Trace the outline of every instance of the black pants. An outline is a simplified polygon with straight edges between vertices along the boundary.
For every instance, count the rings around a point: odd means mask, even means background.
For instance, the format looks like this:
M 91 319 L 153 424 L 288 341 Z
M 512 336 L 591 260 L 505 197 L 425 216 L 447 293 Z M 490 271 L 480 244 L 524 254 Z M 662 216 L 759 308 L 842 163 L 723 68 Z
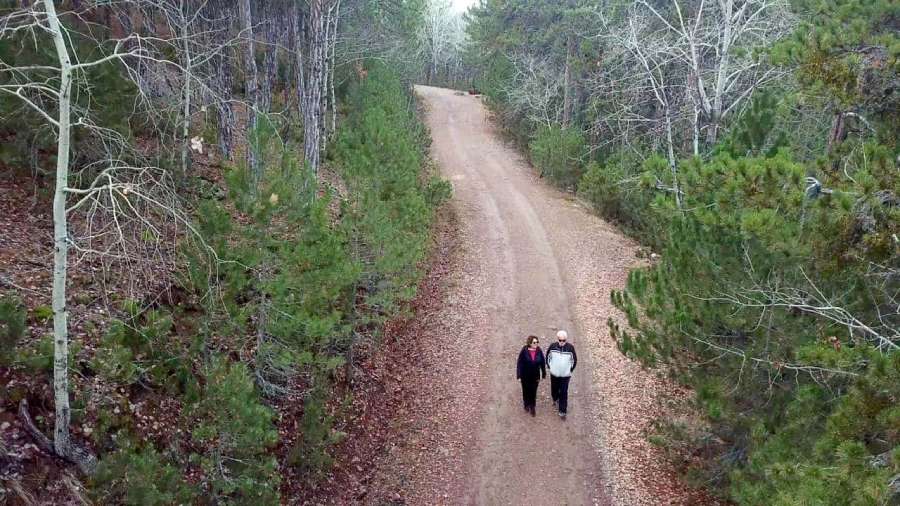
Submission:
M 523 403 L 525 408 L 536 406 L 536 395 L 539 382 L 539 378 L 522 378 L 521 381 L 522 387 Z
M 550 375 L 551 385 L 551 396 L 553 400 L 558 402 L 558 408 L 560 413 L 566 413 L 567 411 L 568 390 L 570 377 L 557 377 Z

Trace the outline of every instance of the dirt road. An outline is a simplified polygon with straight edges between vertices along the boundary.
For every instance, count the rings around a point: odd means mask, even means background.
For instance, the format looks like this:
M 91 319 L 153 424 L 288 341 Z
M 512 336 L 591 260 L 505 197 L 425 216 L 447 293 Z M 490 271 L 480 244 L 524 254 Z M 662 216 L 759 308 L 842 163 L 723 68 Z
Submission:
M 641 434 L 654 413 L 654 398 L 667 387 L 620 355 L 609 338 L 605 319 L 616 314 L 609 302 L 609 290 L 623 286 L 630 267 L 636 265 L 635 244 L 565 194 L 540 181 L 523 160 L 496 135 L 478 98 L 432 87 L 416 87 L 428 110 L 428 122 L 433 140 L 432 153 L 454 190 L 452 206 L 460 227 L 457 272 L 446 289 L 440 311 L 427 317 L 419 337 L 424 347 L 438 345 L 424 367 L 434 374 L 419 386 L 420 395 L 434 397 L 413 415 L 428 421 L 406 430 L 410 436 L 391 451 L 387 468 L 375 482 L 391 474 L 402 489 L 403 502 L 410 504 L 547 505 L 692 503 L 690 497 Z M 578 366 L 570 383 L 569 419 L 560 420 L 551 405 L 548 380 L 540 384 L 536 419 L 523 413 L 520 387 L 515 378 L 515 360 L 527 334 L 541 335 L 544 350 L 554 340 L 557 329 L 566 329 L 578 353 Z
M 599 456 L 592 445 L 589 399 L 591 359 L 573 319 L 572 285 L 557 252 L 578 244 L 561 244 L 555 229 L 569 225 L 565 212 L 572 207 L 561 195 L 538 185 L 490 130 L 478 99 L 435 88 L 419 89 L 430 108 L 428 120 L 434 142 L 432 150 L 445 176 L 453 184 L 458 216 L 473 242 L 471 253 L 481 260 L 479 283 L 471 288 L 487 318 L 477 322 L 485 337 L 484 344 L 471 359 L 485 362 L 484 377 L 480 379 L 484 393 L 480 427 L 475 440 L 473 499 L 479 504 L 590 504 L 600 497 L 597 485 L 602 481 Z M 527 334 L 543 335 L 542 347 L 547 348 L 558 329 L 567 329 L 577 350 L 581 350 L 578 367 L 570 383 L 570 413 L 565 423 L 553 412 L 549 397 L 549 380 L 541 383 L 536 417 L 526 416 L 522 410 L 520 388 L 515 379 L 514 362 Z

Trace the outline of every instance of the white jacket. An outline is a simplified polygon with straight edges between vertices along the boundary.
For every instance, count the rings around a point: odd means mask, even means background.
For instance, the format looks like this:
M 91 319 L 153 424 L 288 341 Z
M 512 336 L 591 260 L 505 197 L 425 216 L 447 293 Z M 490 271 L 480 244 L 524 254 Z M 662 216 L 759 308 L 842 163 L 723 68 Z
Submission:
M 549 349 L 547 355 L 547 362 L 550 374 L 556 377 L 570 377 L 575 363 L 575 357 L 573 352 L 556 349 Z

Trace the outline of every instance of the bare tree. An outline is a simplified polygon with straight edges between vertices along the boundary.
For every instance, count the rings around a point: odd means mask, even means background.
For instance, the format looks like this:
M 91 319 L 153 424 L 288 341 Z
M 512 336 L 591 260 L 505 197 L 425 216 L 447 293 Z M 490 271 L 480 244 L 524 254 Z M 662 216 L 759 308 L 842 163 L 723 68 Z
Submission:
M 324 36 L 325 44 L 323 55 L 324 75 L 324 80 L 322 88 L 321 109 L 322 116 L 320 121 L 321 151 L 326 149 L 329 138 L 326 117 L 330 100 L 333 114 L 335 114 L 336 102 L 333 86 L 336 62 L 334 56 L 339 28 L 341 4 L 341 0 L 333 0 L 334 2 L 328 10 L 325 20 L 325 32 Z M 332 118 L 336 123 L 336 115 Z
M 659 183 L 658 187 L 670 190 L 675 196 L 676 204 L 681 208 L 681 192 L 678 181 L 674 126 L 681 119 L 685 88 L 677 83 L 682 76 L 670 52 L 672 42 L 670 37 L 656 29 L 649 18 L 633 8 L 623 26 L 607 26 L 602 36 L 613 49 L 607 54 L 609 74 L 603 75 L 595 84 L 595 90 L 611 99 L 616 117 L 615 128 L 629 132 L 628 124 L 636 123 L 654 139 L 665 138 L 664 148 L 672 177 L 671 187 Z
M 425 76 L 426 83 L 433 84 L 440 74 L 444 74 L 447 84 L 453 84 L 456 80 L 454 72 L 460 68 L 465 37 L 465 25 L 462 15 L 453 11 L 451 2 L 447 0 L 429 0 L 426 4 L 423 23 L 420 36 L 427 53 Z
M 223 0 L 129 0 L 111 4 L 126 33 L 143 34 L 128 41 L 129 45 L 142 44 L 145 50 L 141 57 L 130 56 L 121 60 L 127 75 L 139 90 L 139 111 L 143 120 L 149 122 L 152 129 L 164 138 L 158 147 L 162 150 L 172 148 L 181 168 L 182 175 L 187 175 L 190 165 L 192 115 L 199 108 L 216 107 L 219 114 L 219 143 L 225 156 L 230 157 L 234 124 L 230 77 L 228 73 L 230 51 L 241 43 L 243 32 L 233 32 L 228 21 L 230 3 Z M 175 117 L 179 123 L 168 142 L 169 119 Z M 136 27 L 134 20 L 141 21 Z
M 596 100 L 604 105 L 604 113 L 597 118 L 594 137 L 629 147 L 635 142 L 652 146 L 660 144 L 667 157 L 672 182 L 657 181 L 657 187 L 673 193 L 677 206 L 682 207 L 676 160 L 688 150 L 680 148 L 689 142 L 691 155 L 701 156 L 716 142 L 727 117 L 739 111 L 755 91 L 783 76 L 783 71 L 767 65 L 757 50 L 769 45 L 789 32 L 793 24 L 783 0 L 674 0 L 665 6 L 646 0 L 636 0 L 627 4 L 627 13 L 616 22 L 610 22 L 602 11 L 597 13 L 601 30 L 592 37 L 602 42 L 605 49 L 600 67 L 589 82 Z
M 657 4 L 643 0 L 631 3 L 625 26 L 602 23 L 604 29 L 600 36 L 614 43 L 626 42 L 623 33 L 631 32 L 630 51 L 634 57 L 633 64 L 647 68 L 643 61 L 651 47 L 655 48 L 657 60 L 665 61 L 667 66 L 666 79 L 680 89 L 686 110 L 681 112 L 691 125 L 693 155 L 701 155 L 701 131 L 706 130 L 705 145 L 710 146 L 716 142 L 726 117 L 738 111 L 756 90 L 783 76 L 784 71 L 767 65 L 756 50 L 767 47 L 791 31 L 794 23 L 783 0 L 672 0 L 668 10 L 662 10 Z M 634 38 L 635 26 L 639 26 L 639 37 Z M 668 107 L 673 122 L 673 108 Z
M 71 440 L 69 429 L 71 414 L 68 380 L 68 329 L 66 305 L 66 287 L 69 243 L 66 204 L 68 185 L 72 122 L 71 118 L 72 86 L 73 76 L 88 65 L 97 63 L 73 63 L 69 43 L 52 0 L 41 0 L 32 7 L 15 11 L 3 18 L 0 37 L 5 38 L 24 32 L 35 35 L 47 33 L 52 39 L 58 66 L 42 65 L 15 67 L 3 61 L 0 67 L 4 77 L 18 82 L 1 85 L 0 89 L 19 98 L 57 130 L 56 180 L 53 202 L 54 244 L 52 294 L 54 349 L 54 403 L 56 412 L 53 445 L 53 451 L 58 455 L 75 463 L 85 472 L 91 473 L 96 465 L 96 457 L 77 447 Z M 28 71 L 54 71 L 57 75 L 52 82 L 32 80 Z M 35 94 L 41 98 L 54 100 L 58 109 L 56 118 L 33 98 Z
M 567 39 L 566 44 L 566 54 L 563 90 L 564 94 L 563 99 L 562 125 L 567 127 L 571 125 L 573 110 L 574 93 L 573 89 L 574 83 L 573 71 L 572 68 L 574 63 L 576 42 L 574 37 L 570 35 Z
M 159 24 L 165 27 L 170 36 L 163 41 L 175 58 L 154 62 L 160 79 L 167 73 L 176 71 L 180 79 L 180 101 L 178 114 L 181 124 L 176 136 L 182 176 L 188 175 L 190 163 L 190 136 L 192 113 L 196 108 L 196 96 L 200 94 L 213 99 L 216 103 L 229 101 L 227 88 L 213 84 L 220 75 L 206 75 L 212 62 L 223 63 L 222 54 L 239 42 L 238 37 L 229 37 L 227 24 L 220 18 L 213 22 L 206 16 L 218 14 L 210 11 L 208 0 L 198 2 L 190 0 L 144 0 L 140 2 L 132 2 L 141 8 L 143 16 L 154 22 L 159 19 Z M 161 105 L 165 109 L 167 101 L 162 104 L 154 104 L 153 108 Z
M 92 473 L 96 465 L 96 457 L 73 441 L 69 429 L 71 414 L 69 399 L 69 343 L 66 289 L 70 248 L 81 255 L 96 255 L 107 259 L 144 257 L 146 253 L 131 248 L 138 243 L 159 245 L 165 235 L 160 229 L 166 221 L 152 218 L 153 208 L 174 222 L 192 229 L 190 222 L 179 209 L 168 172 L 156 168 L 132 165 L 113 155 L 114 151 L 128 153 L 121 136 L 113 135 L 110 130 L 94 123 L 87 108 L 74 106 L 73 90 L 89 95 L 91 86 L 86 71 L 99 65 L 120 64 L 136 59 L 163 60 L 150 52 L 150 43 L 158 38 L 147 39 L 130 32 L 125 38 L 94 42 L 101 55 L 92 60 L 84 61 L 76 50 L 79 34 L 63 25 L 53 0 L 43 0 L 13 11 L 0 19 L 0 41 L 29 39 L 40 45 L 48 35 L 54 47 L 55 63 L 16 65 L 0 60 L 0 92 L 14 96 L 52 127 L 56 134 L 56 174 L 53 204 L 53 263 L 52 292 L 54 357 L 53 371 L 55 418 L 53 443 L 35 427 L 23 402 L 20 410 L 25 424 L 42 447 L 76 464 L 84 473 Z M 72 133 L 75 128 L 83 129 L 107 144 L 107 157 L 81 170 L 97 173 L 83 189 L 70 184 Z M 68 216 L 77 211 L 85 211 L 83 234 L 74 233 Z M 76 22 L 83 18 L 84 12 L 70 12 Z M 71 206 L 66 202 L 71 195 L 77 199 Z
M 720 0 L 714 2 L 703 0 L 694 5 L 683 5 L 677 0 L 673 0 L 674 19 L 663 15 L 645 0 L 638 3 L 661 21 L 666 28 L 676 35 L 674 52 L 690 70 L 690 83 L 697 108 L 707 120 L 707 145 L 715 143 L 723 119 L 752 94 L 755 89 L 769 82 L 780 74 L 775 68 L 767 67 L 752 50 L 766 47 L 791 31 L 793 24 L 784 0 Z
M 503 89 L 514 112 L 522 114 L 535 123 L 549 127 L 560 122 L 560 112 L 559 102 L 563 93 L 564 79 L 563 73 L 550 56 L 540 56 L 524 53 L 520 53 L 507 56 L 515 70 L 508 86 Z
M 750 285 L 706 300 L 731 304 L 735 308 L 768 311 L 780 309 L 800 312 L 820 319 L 845 329 L 848 341 L 859 338 L 867 341 L 883 353 L 900 351 L 900 309 L 894 280 L 899 271 L 882 265 L 871 265 L 868 274 L 873 298 L 876 302 L 872 308 L 872 314 L 862 314 L 849 309 L 845 300 L 847 292 L 828 294 L 818 287 L 802 268 L 798 270 L 803 279 L 794 286 L 783 284 L 774 279 L 757 280 L 751 268 L 748 273 Z M 834 335 L 832 345 L 839 346 L 840 338 Z
M 74 460 L 85 472 L 92 472 L 95 465 L 93 457 L 76 459 L 76 451 L 68 433 L 71 413 L 68 394 L 68 331 L 66 306 L 66 282 L 68 243 L 68 233 L 66 207 L 66 191 L 68 184 L 69 158 L 71 127 L 70 110 L 73 67 L 66 42 L 52 0 L 43 0 L 47 26 L 51 34 L 59 62 L 58 117 L 56 124 L 58 130 L 57 147 L 56 180 L 53 204 L 54 234 L 54 259 L 52 301 L 54 316 L 54 395 L 56 414 L 54 434 L 54 448 L 58 455 Z

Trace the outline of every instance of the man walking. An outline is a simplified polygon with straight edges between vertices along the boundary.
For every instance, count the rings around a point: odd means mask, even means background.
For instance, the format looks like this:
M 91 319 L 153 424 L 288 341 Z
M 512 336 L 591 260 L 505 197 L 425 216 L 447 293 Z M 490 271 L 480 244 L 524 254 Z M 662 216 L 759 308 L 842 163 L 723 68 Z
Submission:
M 565 419 L 567 413 L 568 389 L 570 377 L 577 364 L 577 356 L 573 345 L 567 342 L 567 333 L 564 329 L 557 332 L 557 341 L 548 347 L 546 360 L 550 371 L 551 393 L 552 400 L 557 407 L 560 418 Z

